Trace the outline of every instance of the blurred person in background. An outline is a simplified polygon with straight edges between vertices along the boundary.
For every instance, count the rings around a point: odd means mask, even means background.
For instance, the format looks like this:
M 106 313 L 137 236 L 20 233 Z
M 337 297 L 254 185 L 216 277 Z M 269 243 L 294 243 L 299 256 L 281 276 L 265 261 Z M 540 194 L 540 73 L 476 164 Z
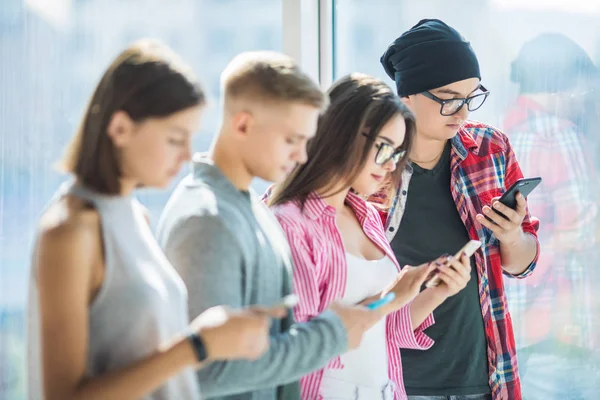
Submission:
M 200 392 L 194 370 L 215 360 L 259 357 L 268 348 L 269 310 L 282 318 L 284 309 L 233 311 L 220 307 L 212 308 L 189 324 L 185 286 L 160 249 L 151 231 L 145 210 L 133 195 L 137 186 L 165 188 L 190 156 L 192 133 L 197 132 L 206 97 L 189 69 L 168 48 L 153 41 L 144 40 L 133 44 L 120 54 L 105 72 L 90 101 L 79 130 L 72 140 L 61 166 L 76 178 L 62 186 L 41 216 L 33 255 L 28 313 L 28 398 L 37 400 L 148 399 L 200 399 Z
M 472 238 L 483 242 L 472 261 L 472 277 L 465 289 L 447 300 L 433 312 L 436 324 L 423 331 L 436 342 L 430 349 L 423 351 L 401 349 L 404 370 L 404 381 L 409 399 L 472 399 L 521 400 L 521 391 L 511 317 L 507 309 L 502 275 L 523 279 L 533 272 L 540 249 L 536 234 L 538 221 L 530 216 L 525 199 L 517 194 L 517 207 L 514 211 L 497 201 L 502 193 L 523 176 L 509 141 L 501 131 L 489 125 L 468 120 L 469 114 L 483 105 L 489 93 L 482 83 L 478 59 L 469 42 L 454 29 L 436 18 L 421 21 L 394 41 L 380 59 L 389 77 L 395 80 L 398 94 L 415 116 L 417 130 L 409 158 L 410 162 L 403 172 L 390 207 L 383 216 L 388 239 L 401 265 L 418 265 L 445 253 L 454 254 Z M 373 196 L 372 201 L 381 202 L 380 196 Z
M 596 236 L 598 221 L 598 181 L 587 129 L 599 129 L 587 122 L 598 115 L 585 114 L 593 110 L 590 95 L 599 71 L 583 48 L 566 36 L 556 33 L 544 33 L 525 43 L 512 63 L 511 80 L 519 85 L 520 95 L 505 117 L 504 128 L 510 138 L 525 176 L 542 176 L 543 182 L 529 197 L 529 207 L 543 222 L 538 233 L 542 249 L 535 276 L 523 282 L 506 282 L 510 310 L 513 315 L 524 394 L 527 399 L 598 399 L 600 387 L 600 367 L 598 322 L 600 318 L 598 287 L 598 241 Z

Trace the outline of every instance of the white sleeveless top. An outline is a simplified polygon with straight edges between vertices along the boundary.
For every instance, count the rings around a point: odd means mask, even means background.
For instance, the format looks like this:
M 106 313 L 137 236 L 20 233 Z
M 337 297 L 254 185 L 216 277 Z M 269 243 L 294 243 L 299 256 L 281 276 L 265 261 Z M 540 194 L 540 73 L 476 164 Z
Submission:
M 129 365 L 152 354 L 163 344 L 184 333 L 188 327 L 187 292 L 183 281 L 167 260 L 156 241 L 144 215 L 143 209 L 136 199 L 128 197 L 100 195 L 76 184 L 63 186 L 54 199 L 54 203 L 67 193 L 92 203 L 100 216 L 105 256 L 105 276 L 103 284 L 94 302 L 90 305 L 88 325 L 89 332 L 86 375 L 91 378 Z M 32 269 L 30 287 L 28 313 L 28 399 L 42 399 L 41 357 L 38 297 L 36 282 L 36 271 Z M 200 399 L 200 391 L 193 368 L 189 368 L 169 380 L 157 390 L 142 399 L 148 400 L 179 399 Z
M 344 366 L 341 370 L 325 369 L 323 377 L 321 394 L 328 398 L 328 392 L 335 393 L 340 393 L 349 387 L 371 388 L 380 393 L 389 383 L 388 364 L 386 340 L 386 319 L 384 318 L 365 333 L 359 348 L 341 355 L 341 361 Z M 345 291 L 341 302 L 348 305 L 358 303 L 371 296 L 378 294 L 394 280 L 398 273 L 396 266 L 390 258 L 386 256 L 378 260 L 366 260 L 346 252 L 348 273 Z

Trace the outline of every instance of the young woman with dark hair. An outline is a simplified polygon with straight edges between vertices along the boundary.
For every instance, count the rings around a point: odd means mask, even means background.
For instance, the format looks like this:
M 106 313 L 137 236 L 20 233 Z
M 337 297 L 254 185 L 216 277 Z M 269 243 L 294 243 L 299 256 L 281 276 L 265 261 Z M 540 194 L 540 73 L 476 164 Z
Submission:
M 364 199 L 382 188 L 395 189 L 390 183 L 399 179 L 411 148 L 416 126 L 411 113 L 389 87 L 379 80 L 362 74 L 352 74 L 337 81 L 329 90 L 330 106 L 320 118 L 316 135 L 308 145 L 307 162 L 296 169 L 287 180 L 272 189 L 269 202 L 289 241 L 294 261 L 294 283 L 300 302 L 295 311 L 296 319 L 302 321 L 311 319 L 336 300 L 351 304 L 368 303 L 392 290 L 396 299 L 381 308 L 381 315 L 386 317 L 366 333 L 359 348 L 331 361 L 326 367 L 303 378 L 301 382 L 303 399 L 405 399 L 399 348 L 428 349 L 434 342 L 422 331 L 434 323 L 431 313 L 437 306 L 464 287 L 470 276 L 468 259 L 450 260 L 448 256 L 416 267 L 399 267 L 388 242 L 377 210 Z M 419 293 L 421 287 L 432 273 L 440 277 L 443 283 Z

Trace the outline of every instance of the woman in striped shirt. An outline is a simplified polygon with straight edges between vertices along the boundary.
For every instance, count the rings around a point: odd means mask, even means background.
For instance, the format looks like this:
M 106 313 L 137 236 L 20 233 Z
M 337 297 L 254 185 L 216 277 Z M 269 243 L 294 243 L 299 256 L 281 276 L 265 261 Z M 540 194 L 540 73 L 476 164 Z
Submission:
M 273 188 L 268 201 L 288 238 L 295 264 L 294 287 L 301 300 L 294 313 L 297 321 L 306 321 L 322 312 L 336 299 L 344 303 L 369 302 L 391 289 L 397 297 L 381 311 L 387 317 L 367 332 L 360 347 L 333 360 L 326 367 L 303 378 L 301 382 L 303 399 L 405 399 L 399 348 L 427 349 L 434 343 L 423 331 L 434 323 L 431 312 L 446 299 L 464 288 L 470 277 L 470 266 L 466 256 L 457 261 L 446 257 L 418 267 L 400 269 L 388 242 L 377 210 L 363 199 L 391 181 L 398 181 L 415 129 L 414 118 L 389 87 L 380 80 L 361 74 L 353 74 L 340 79 L 329 91 L 331 105 L 319 121 L 317 133 L 307 148 L 308 163 L 298 167 L 285 182 Z M 443 283 L 419 293 L 422 286 L 434 268 Z

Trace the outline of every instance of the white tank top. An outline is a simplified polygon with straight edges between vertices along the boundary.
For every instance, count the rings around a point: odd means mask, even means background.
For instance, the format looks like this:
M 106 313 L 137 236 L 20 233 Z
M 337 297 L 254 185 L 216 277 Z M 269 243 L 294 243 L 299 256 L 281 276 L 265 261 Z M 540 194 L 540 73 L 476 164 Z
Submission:
M 386 319 L 384 318 L 364 334 L 360 347 L 341 356 L 341 360 L 344 368 L 340 370 L 325 369 L 323 377 L 322 388 L 335 388 L 341 391 L 344 385 L 348 385 L 366 387 L 380 390 L 386 387 L 389 381 L 386 336 Z M 368 297 L 378 294 L 394 280 L 398 273 L 396 266 L 388 256 L 378 260 L 365 260 L 346 252 L 347 264 L 347 280 L 344 295 L 340 301 L 344 304 L 356 304 Z
M 157 243 L 143 213 L 142 207 L 134 198 L 128 197 L 101 195 L 78 185 L 69 185 L 62 188 L 55 197 L 55 202 L 67 193 L 91 203 L 100 215 L 105 256 L 105 278 L 99 293 L 89 308 L 86 376 L 93 377 L 127 366 L 154 353 L 158 348 L 178 335 L 184 334 L 188 327 L 187 292 L 183 281 L 167 260 Z M 39 312 L 35 269 L 31 273 L 28 313 L 28 399 L 42 399 Z M 193 369 L 189 368 L 178 375 L 171 378 L 154 392 L 144 397 L 144 400 L 165 400 L 169 399 L 196 400 L 200 398 L 199 386 Z

